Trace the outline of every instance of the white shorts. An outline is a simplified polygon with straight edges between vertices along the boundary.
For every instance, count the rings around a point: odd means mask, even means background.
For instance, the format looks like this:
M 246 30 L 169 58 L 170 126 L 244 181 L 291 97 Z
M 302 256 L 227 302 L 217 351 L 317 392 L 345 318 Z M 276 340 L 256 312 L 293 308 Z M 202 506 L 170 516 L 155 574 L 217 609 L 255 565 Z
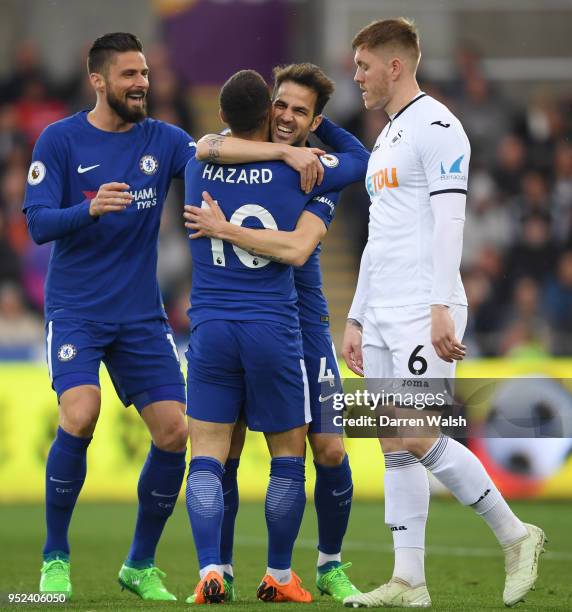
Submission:
M 430 305 L 412 305 L 410 306 L 371 308 L 367 310 L 364 320 L 362 344 L 365 378 L 379 380 L 393 380 L 394 389 L 400 387 L 403 381 L 407 380 L 410 385 L 420 378 L 437 379 L 452 379 L 455 375 L 456 362 L 449 363 L 438 357 L 431 342 L 431 318 Z M 466 327 L 467 319 L 467 306 L 453 305 L 449 310 L 455 325 L 456 338 L 461 341 Z

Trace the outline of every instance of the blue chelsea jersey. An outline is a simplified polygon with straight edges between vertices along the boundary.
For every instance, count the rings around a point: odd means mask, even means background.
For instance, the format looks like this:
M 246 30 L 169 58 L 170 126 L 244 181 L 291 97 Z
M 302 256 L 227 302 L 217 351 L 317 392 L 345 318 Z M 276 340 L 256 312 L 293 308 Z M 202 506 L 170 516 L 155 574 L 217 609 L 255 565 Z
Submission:
M 271 162 L 224 166 L 190 160 L 185 173 L 185 203 L 200 205 L 202 191 L 207 191 L 216 199 L 228 221 L 247 227 L 289 231 L 293 230 L 302 211 L 307 210 L 317 215 L 328 225 L 332 219 L 335 203 L 321 195 L 341 188 L 359 178 L 362 168 L 352 157 L 340 156 L 340 162 L 332 168 L 326 166 L 323 184 L 308 195 L 300 190 L 299 174 L 280 162 Z M 193 264 L 190 317 L 193 329 L 203 321 L 213 319 L 244 320 L 268 320 L 299 327 L 296 293 L 292 267 L 252 255 L 231 244 L 217 239 L 202 238 L 190 241 Z
M 85 227 L 68 234 L 54 242 L 46 283 L 45 313 L 47 319 L 73 317 L 102 322 L 129 322 L 165 316 L 156 276 L 158 236 L 162 208 L 173 177 L 183 178 L 185 165 L 194 156 L 195 144 L 186 132 L 172 125 L 147 118 L 125 132 L 105 132 L 91 125 L 87 119 L 87 111 L 83 111 L 47 127 L 37 141 L 25 195 L 24 210 L 37 206 L 55 208 L 65 208 L 93 199 L 102 183 L 126 182 L 133 197 L 132 204 L 123 211 L 106 213 Z
M 319 244 L 303 266 L 294 268 L 294 275 L 295 287 L 298 297 L 299 320 L 302 331 L 323 331 L 329 329 L 329 314 L 327 301 L 322 290 L 323 282 L 320 262 L 321 244 Z M 331 207 L 332 213 L 328 222 L 328 226 L 332 221 L 339 197 L 339 192 L 333 192 L 315 198 Z

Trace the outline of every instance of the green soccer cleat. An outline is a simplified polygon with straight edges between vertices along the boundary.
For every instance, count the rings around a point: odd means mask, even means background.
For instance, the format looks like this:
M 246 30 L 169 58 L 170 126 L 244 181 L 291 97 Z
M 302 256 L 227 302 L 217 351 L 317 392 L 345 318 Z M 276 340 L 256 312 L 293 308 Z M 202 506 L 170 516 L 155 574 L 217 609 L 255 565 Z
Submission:
M 41 577 L 39 589 L 40 593 L 63 593 L 68 601 L 72 596 L 72 587 L 70 573 L 70 561 L 57 558 L 49 561 L 44 561 L 41 571 Z
M 236 601 L 236 593 L 234 587 L 234 579 L 229 575 L 225 573 L 223 578 L 224 590 L 225 597 L 224 600 L 226 602 L 231 602 Z M 197 594 L 193 593 L 185 600 L 187 604 L 196 604 Z
M 336 601 L 341 603 L 347 597 L 362 594 L 352 583 L 344 570 L 349 568 L 352 564 L 349 562 L 334 567 L 324 572 L 318 570 L 316 578 L 316 585 L 321 594 L 325 594 L 329 595 Z
M 236 594 L 234 586 L 234 578 L 228 574 L 226 572 L 223 576 L 224 587 L 225 591 L 225 602 L 231 602 L 236 601 Z
M 162 578 L 166 577 L 165 573 L 155 566 L 142 569 L 133 568 L 123 565 L 118 576 L 118 581 L 122 589 L 127 589 L 144 600 L 153 601 L 176 601 L 176 597 L 166 589 L 162 582 Z

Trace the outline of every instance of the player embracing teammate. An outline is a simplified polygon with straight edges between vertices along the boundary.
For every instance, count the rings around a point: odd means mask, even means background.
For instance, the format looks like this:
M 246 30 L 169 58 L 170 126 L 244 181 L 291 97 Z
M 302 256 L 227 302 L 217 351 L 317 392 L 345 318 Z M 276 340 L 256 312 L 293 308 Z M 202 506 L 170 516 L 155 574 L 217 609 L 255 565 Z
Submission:
M 262 253 L 294 265 L 294 276 L 308 385 L 311 420 L 307 436 L 313 453 L 316 476 L 314 499 L 318 522 L 318 550 L 316 584 L 319 590 L 341 602 L 347 596 L 357 592 L 345 572 L 350 564 L 342 564 L 341 549 L 350 514 L 353 486 L 349 461 L 343 445 L 342 429 L 333 426 L 333 395 L 342 389 L 335 351 L 329 331 L 329 317 L 327 303 L 322 290 L 322 278 L 320 266 L 320 245 L 315 247 L 306 238 L 309 233 L 325 231 L 323 224 L 313 215 L 303 212 L 293 232 L 248 229 L 213 216 L 214 205 L 185 215 L 196 222 L 187 227 L 200 228 L 211 237 L 226 240 L 251 252 Z M 308 156 L 310 149 L 305 147 L 309 134 L 315 132 L 325 144 L 333 148 L 333 153 L 321 157 L 323 168 L 337 173 L 338 164 L 350 154 L 367 157 L 367 153 L 359 141 L 323 116 L 322 112 L 333 90 L 333 82 L 314 64 L 303 63 L 277 67 L 274 71 L 270 133 L 272 143 L 255 142 L 210 135 L 198 142 L 197 157 L 224 163 L 281 158 L 284 153 Z M 228 583 L 232 584 L 232 548 L 235 516 L 238 510 L 237 468 L 244 441 L 244 427 L 239 424 L 235 429 L 223 479 L 225 506 L 221 545 L 222 562 Z M 340 195 L 336 191 L 320 198 L 333 209 Z M 287 160 L 294 168 L 297 160 Z M 310 165 L 305 177 L 314 168 Z
M 353 136 L 326 122 L 320 135 L 345 151 L 323 160 L 324 174 L 322 184 L 306 194 L 301 189 L 298 175 L 279 161 L 225 166 L 191 160 L 186 171 L 186 203 L 203 202 L 202 208 L 187 206 L 187 227 L 198 232 L 190 237 L 194 269 L 190 313 L 192 333 L 189 346 L 188 403 L 192 456 L 187 487 L 187 505 L 198 554 L 201 579 L 190 599 L 194 604 L 233 599 L 230 567 L 233 542 L 221 542 L 225 519 L 222 483 L 234 427 L 242 414 L 250 430 L 264 431 L 272 458 L 265 510 L 269 539 L 267 571 L 256 594 L 265 601 L 312 601 L 289 565 L 305 504 L 304 481 L 305 440 L 311 416 L 308 389 L 308 373 L 305 366 L 293 270 L 287 263 L 301 262 L 314 252 L 333 216 L 334 202 L 326 193 L 338 191 L 363 176 L 367 152 Z M 243 71 L 230 78 L 221 91 L 221 115 L 235 136 L 264 144 L 268 138 L 271 104 L 266 85 L 258 73 Z M 316 93 L 301 85 L 307 97 L 293 106 L 307 124 L 319 124 L 315 111 Z M 340 567 L 338 548 L 323 573 L 342 574 L 352 592 L 357 592 Z M 292 113 L 287 95 L 275 97 L 287 109 L 282 120 L 288 133 L 295 131 L 295 122 L 286 118 Z M 211 158 L 218 160 L 228 141 L 218 136 L 210 141 Z M 351 479 L 338 492 L 351 500 Z M 307 65 L 305 69 L 321 79 L 322 71 Z M 345 509 L 339 545 L 347 523 Z M 283 148 L 274 148 L 270 157 Z M 262 157 L 254 151 L 254 159 Z

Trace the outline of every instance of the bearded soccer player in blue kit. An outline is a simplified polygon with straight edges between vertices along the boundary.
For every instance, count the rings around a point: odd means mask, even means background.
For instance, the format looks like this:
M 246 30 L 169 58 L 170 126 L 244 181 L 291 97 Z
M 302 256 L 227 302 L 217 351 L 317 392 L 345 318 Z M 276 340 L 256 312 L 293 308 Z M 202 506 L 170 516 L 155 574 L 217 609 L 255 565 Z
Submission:
M 198 603 L 225 601 L 228 584 L 224 582 L 220 545 L 224 506 L 221 482 L 235 424 L 243 409 L 248 428 L 265 433 L 272 458 L 265 510 L 269 537 L 267 570 L 256 595 L 266 601 L 311 601 L 311 597 L 291 570 L 291 555 L 304 510 L 304 450 L 309 414 L 308 393 L 292 268 L 253 249 L 249 252 L 220 240 L 201 237 L 190 240 L 193 260 L 193 284 L 191 294 L 191 336 L 188 354 L 188 409 L 192 455 L 187 484 L 187 506 L 199 559 L 200 580 L 189 602 Z M 304 226 L 304 251 L 308 258 L 323 236 L 333 213 L 331 201 L 318 195 L 338 190 L 362 177 L 368 153 L 360 149 L 338 156 L 331 168 L 326 167 L 321 186 L 306 194 L 300 190 L 297 173 L 278 162 L 223 166 L 191 160 L 186 169 L 186 203 L 193 203 L 212 196 L 233 224 L 287 231 Z M 230 78 L 221 91 L 221 115 L 234 134 L 253 141 L 267 141 L 271 99 L 263 79 L 252 71 L 243 71 Z
M 149 85 L 149 73 L 140 41 L 130 33 L 112 33 L 97 39 L 89 51 L 87 68 L 97 99 L 95 107 L 48 126 L 36 143 L 28 176 L 24 207 L 31 236 L 36 243 L 54 242 L 46 284 L 45 310 L 49 375 L 59 403 L 59 428 L 46 463 L 46 538 L 40 592 L 62 592 L 72 597 L 69 554 L 68 530 L 74 507 L 87 474 L 86 453 L 100 413 L 99 365 L 103 360 L 124 405 L 134 404 L 149 430 L 153 441 L 138 484 L 139 507 L 133 543 L 119 575 L 119 583 L 146 600 L 176 600 L 162 584 L 163 573 L 155 566 L 155 551 L 166 521 L 172 513 L 184 475 L 187 425 L 184 413 L 185 388 L 170 327 L 167 322 L 156 277 L 158 233 L 162 208 L 172 179 L 183 176 L 185 166 L 194 153 L 195 142 L 181 129 L 146 117 L 146 97 Z
M 328 306 L 322 290 L 322 278 L 320 266 L 320 248 L 319 244 L 305 264 L 294 269 L 305 363 L 308 376 L 312 421 L 309 426 L 308 439 L 311 445 L 316 473 L 314 499 L 318 521 L 318 552 L 316 581 L 318 589 L 341 602 L 347 596 L 359 593 L 344 571 L 350 564 L 341 564 L 342 544 L 349 520 L 353 489 L 349 460 L 344 448 L 341 428 L 333 428 L 333 395 L 342 389 L 335 351 L 329 331 Z M 336 153 L 354 150 L 369 155 L 356 138 L 334 125 L 321 114 L 334 88 L 333 83 L 317 65 L 303 63 L 277 67 L 274 71 L 273 103 L 270 134 L 274 144 L 248 141 L 212 135 L 204 137 L 197 145 L 197 158 L 224 163 L 255 161 L 266 158 L 274 159 L 281 155 L 283 144 L 293 144 L 303 150 L 310 132 L 315 132 L 325 143 L 334 149 L 333 154 L 321 158 L 324 164 L 336 165 Z M 301 228 L 289 233 L 252 231 L 226 222 L 223 215 L 215 216 L 216 206 L 213 202 L 211 207 L 185 213 L 188 219 L 197 223 L 187 227 L 199 229 L 216 239 L 226 239 L 248 251 L 262 251 L 295 265 L 300 265 L 300 238 L 304 238 Z M 232 558 L 234 523 L 238 508 L 237 470 L 244 441 L 244 427 L 237 426 L 223 478 L 223 488 L 225 492 L 225 510 L 221 546 L 221 554 L 227 581 L 231 584 L 233 575 Z M 338 194 L 328 194 L 328 200 L 337 201 Z M 302 259 L 307 259 L 307 253 L 302 253 Z

